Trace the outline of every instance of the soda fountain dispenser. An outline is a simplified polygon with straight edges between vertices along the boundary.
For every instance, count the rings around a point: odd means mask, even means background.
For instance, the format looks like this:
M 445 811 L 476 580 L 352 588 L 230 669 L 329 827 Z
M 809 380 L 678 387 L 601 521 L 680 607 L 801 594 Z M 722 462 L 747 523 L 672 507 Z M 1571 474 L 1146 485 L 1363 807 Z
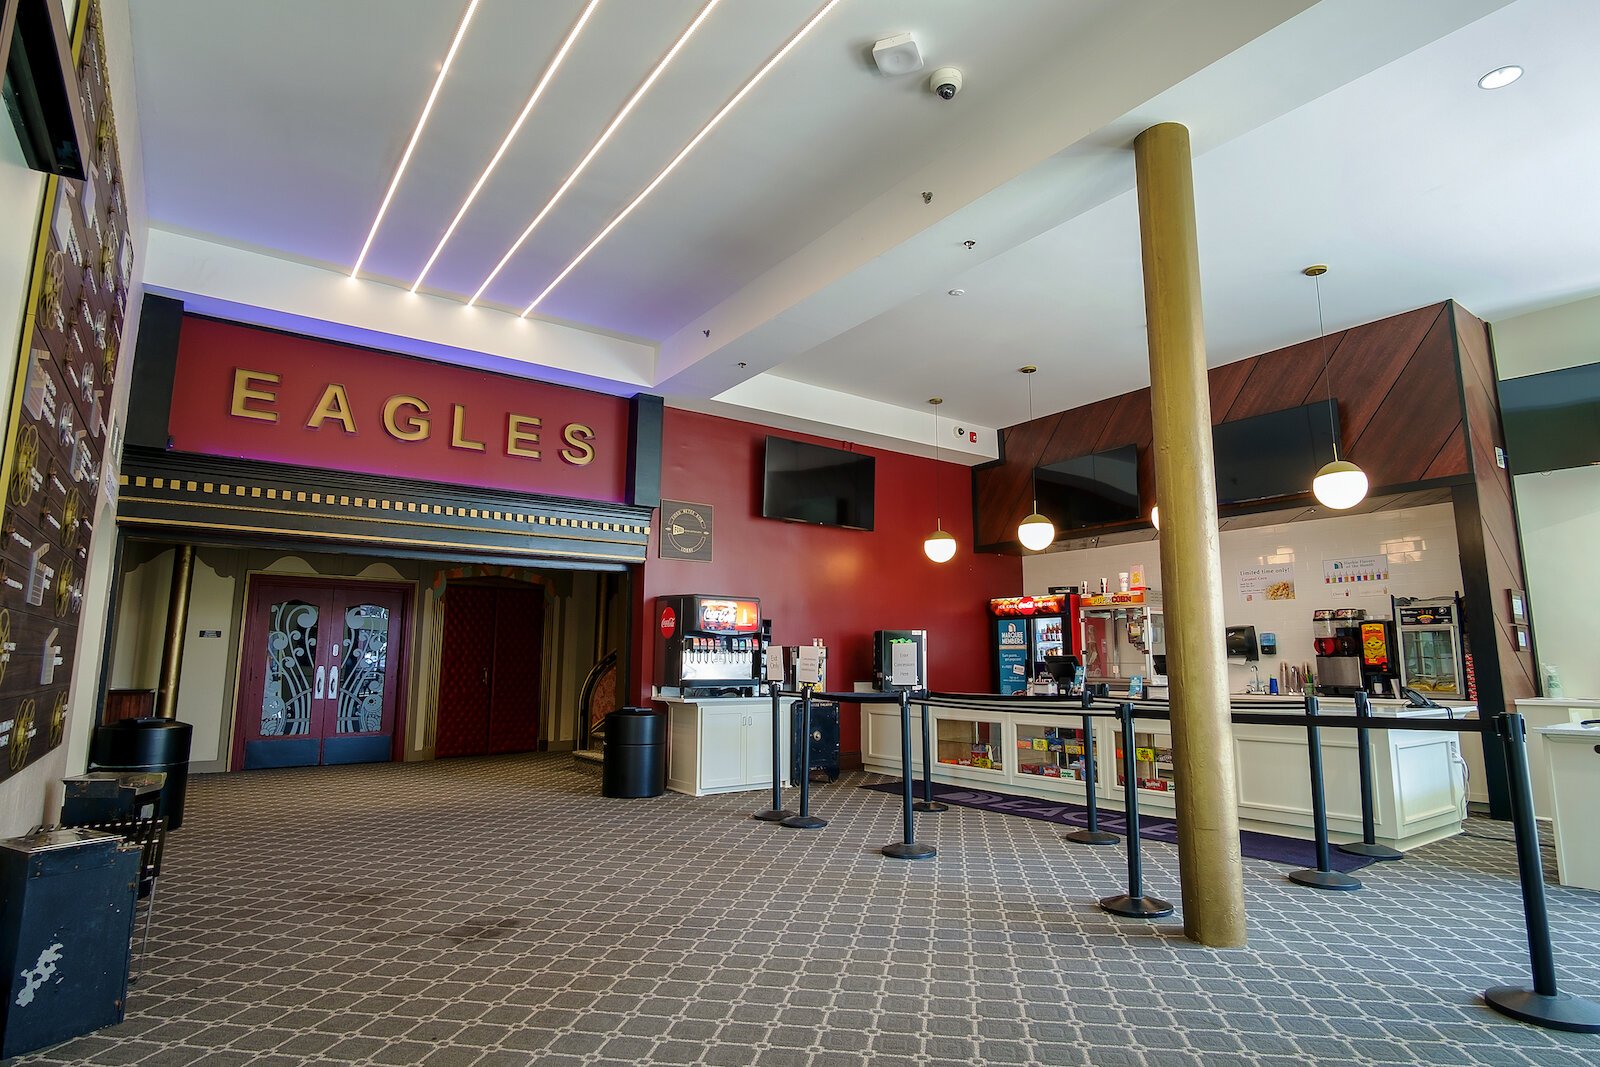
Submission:
M 763 663 L 762 628 L 759 600 L 755 598 L 699 595 L 681 595 L 656 598 L 655 675 L 659 688 L 675 690 L 680 696 L 709 696 L 732 690 L 741 695 L 755 695 L 761 683 Z

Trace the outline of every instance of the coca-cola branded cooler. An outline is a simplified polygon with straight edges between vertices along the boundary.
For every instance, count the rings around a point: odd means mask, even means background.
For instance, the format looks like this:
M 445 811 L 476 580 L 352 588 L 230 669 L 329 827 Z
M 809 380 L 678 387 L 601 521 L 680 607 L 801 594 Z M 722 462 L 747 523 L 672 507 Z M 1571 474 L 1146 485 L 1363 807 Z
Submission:
M 1079 598 L 1077 594 L 1062 593 L 1045 595 L 991 599 L 993 661 L 995 666 L 996 691 L 1004 696 L 1026 693 L 1030 677 L 1046 672 L 1045 656 L 1081 656 L 1081 640 L 1076 623 Z

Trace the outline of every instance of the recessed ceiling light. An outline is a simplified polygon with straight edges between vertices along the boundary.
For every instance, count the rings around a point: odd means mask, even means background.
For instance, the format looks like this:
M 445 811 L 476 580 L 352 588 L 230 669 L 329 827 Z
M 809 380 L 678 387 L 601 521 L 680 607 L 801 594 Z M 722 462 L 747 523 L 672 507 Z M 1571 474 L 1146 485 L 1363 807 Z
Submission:
M 722 0 L 708 0 L 700 12 L 661 59 L 620 110 L 546 204 L 536 215 L 481 284 L 468 302 L 469 306 L 477 302 L 488 287 L 571 187 L 684 46 Z
M 947 295 L 958 297 L 964 295 L 966 291 L 961 288 L 954 288 L 947 291 Z
M 1482 76 L 1477 83 L 1480 88 L 1490 90 L 1501 88 L 1509 85 L 1518 80 L 1524 74 L 1523 67 L 1516 65 L 1506 65 L 1490 71 Z
M 461 42 L 480 0 L 470 0 L 458 26 L 455 36 L 440 69 L 412 134 L 351 273 L 352 280 L 358 275 L 427 121 L 433 106 Z
M 474 184 L 411 287 L 412 293 L 417 291 L 465 215 L 488 180 L 563 62 L 600 0 L 590 0 L 552 58 L 521 111 L 506 134 L 493 156 Z
M 746 82 L 656 176 L 619 214 L 612 219 L 520 314 L 525 318 L 575 269 L 665 180 L 768 73 L 781 62 L 841 0 L 829 0 Z

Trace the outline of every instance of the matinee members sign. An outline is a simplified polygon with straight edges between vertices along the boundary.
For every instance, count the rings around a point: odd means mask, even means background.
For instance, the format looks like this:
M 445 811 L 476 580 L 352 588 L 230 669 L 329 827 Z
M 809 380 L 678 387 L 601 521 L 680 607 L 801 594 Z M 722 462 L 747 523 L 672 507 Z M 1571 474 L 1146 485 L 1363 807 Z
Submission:
M 625 500 L 628 412 L 626 400 L 601 394 L 201 318 L 185 317 L 180 338 L 169 423 L 170 447 L 178 451 L 617 503 Z

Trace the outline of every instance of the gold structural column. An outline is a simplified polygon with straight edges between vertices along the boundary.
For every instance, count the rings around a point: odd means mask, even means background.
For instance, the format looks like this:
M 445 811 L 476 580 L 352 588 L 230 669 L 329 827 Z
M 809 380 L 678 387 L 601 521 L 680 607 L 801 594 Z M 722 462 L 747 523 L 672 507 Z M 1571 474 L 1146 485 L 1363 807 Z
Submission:
M 179 679 L 188 614 L 194 558 L 194 549 L 191 544 L 176 545 L 169 594 L 167 618 L 155 712 L 156 717 L 171 720 L 177 718 Z
M 1183 125 L 1163 122 L 1144 131 L 1134 142 L 1152 390 L 1153 443 L 1160 518 L 1160 551 L 1171 702 L 1171 725 L 1177 784 L 1176 805 L 1184 926 L 1188 938 L 1212 947 L 1241 947 L 1247 940 L 1225 648 L 1219 539 L 1189 134 Z

